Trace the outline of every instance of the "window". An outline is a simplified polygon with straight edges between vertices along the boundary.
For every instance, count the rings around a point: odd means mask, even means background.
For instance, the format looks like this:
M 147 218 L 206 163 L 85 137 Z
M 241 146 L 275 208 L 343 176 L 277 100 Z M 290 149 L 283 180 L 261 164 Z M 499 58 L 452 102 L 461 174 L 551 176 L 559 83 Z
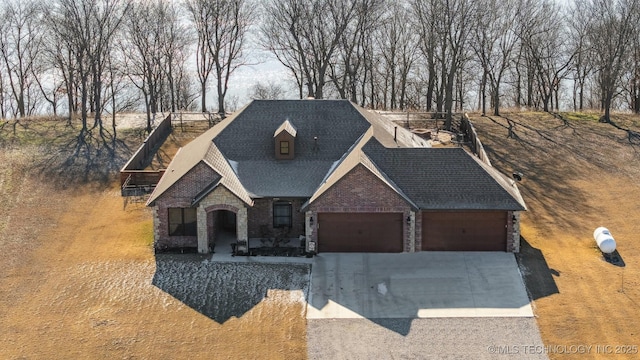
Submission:
M 169 226 L 169 236 L 197 236 L 197 214 L 195 208 L 168 208 Z
M 273 227 L 276 228 L 287 227 L 291 227 L 292 221 L 292 206 L 290 203 L 278 202 L 279 203 L 274 203 L 273 208 Z
M 287 141 L 280 141 L 280 154 L 283 155 L 289 155 L 289 142 Z

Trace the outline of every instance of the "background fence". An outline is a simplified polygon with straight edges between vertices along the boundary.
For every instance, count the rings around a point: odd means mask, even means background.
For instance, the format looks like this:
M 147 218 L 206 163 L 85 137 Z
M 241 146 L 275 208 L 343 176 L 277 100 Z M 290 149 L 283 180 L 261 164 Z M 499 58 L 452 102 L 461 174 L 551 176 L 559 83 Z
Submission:
M 123 167 L 120 171 L 121 192 L 123 196 L 134 195 L 151 192 L 164 173 L 164 170 L 144 170 L 150 164 L 155 153 L 172 131 L 171 114 L 166 117 L 158 125 L 147 137 L 142 144 L 127 163 Z
M 472 152 L 478 156 L 480 160 L 491 166 L 491 163 L 481 142 L 479 139 L 475 128 L 466 114 L 461 117 L 460 128 L 461 132 L 465 134 L 465 139 L 468 139 L 470 148 L 471 148 Z

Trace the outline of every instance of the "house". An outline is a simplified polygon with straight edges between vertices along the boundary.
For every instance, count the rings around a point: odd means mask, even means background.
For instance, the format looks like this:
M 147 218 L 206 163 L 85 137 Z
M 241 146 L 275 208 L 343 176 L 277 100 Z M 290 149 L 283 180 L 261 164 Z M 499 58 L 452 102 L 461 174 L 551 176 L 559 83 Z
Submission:
M 438 250 L 455 251 L 519 251 L 519 213 L 526 208 L 515 182 L 462 148 L 432 148 L 430 142 L 346 100 L 255 100 L 180 149 L 150 196 L 147 205 L 153 207 L 155 248 L 196 247 L 200 253 L 208 253 L 215 246 L 217 233 L 225 229 L 234 231 L 240 246 L 246 249 L 249 239 L 305 236 L 308 250 L 318 252 L 408 252 Z

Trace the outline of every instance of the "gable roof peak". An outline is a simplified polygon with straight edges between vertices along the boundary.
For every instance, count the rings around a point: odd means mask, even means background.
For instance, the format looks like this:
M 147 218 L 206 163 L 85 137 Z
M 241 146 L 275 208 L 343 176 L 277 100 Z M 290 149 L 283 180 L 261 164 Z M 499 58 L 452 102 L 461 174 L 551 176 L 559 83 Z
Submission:
M 283 131 L 284 131 L 288 132 L 291 136 L 295 137 L 297 133 L 297 130 L 289 120 L 290 119 L 286 119 L 275 131 L 273 136 L 275 137 Z

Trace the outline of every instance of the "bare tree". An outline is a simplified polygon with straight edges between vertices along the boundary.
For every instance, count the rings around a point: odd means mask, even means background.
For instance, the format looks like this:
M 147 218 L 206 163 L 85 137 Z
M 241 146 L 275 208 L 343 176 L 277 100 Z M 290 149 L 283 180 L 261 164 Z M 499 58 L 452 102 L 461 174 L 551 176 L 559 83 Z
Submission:
M 380 30 L 378 38 L 378 44 L 382 62 L 381 75 L 383 76 L 385 85 L 383 99 L 384 107 L 390 106 L 391 109 L 406 109 L 407 86 L 409 81 L 409 75 L 415 62 L 418 51 L 417 46 L 418 40 L 416 34 L 412 29 L 407 20 L 410 14 L 409 9 L 402 4 L 398 3 L 393 3 L 389 8 Z
M 164 74 L 164 64 L 162 59 L 163 49 L 166 44 L 163 35 L 164 22 L 162 18 L 166 3 L 161 0 L 152 2 L 142 1 L 134 3 L 127 13 L 124 24 L 127 30 L 126 41 L 121 44 L 128 75 L 132 82 L 142 93 L 144 98 L 147 121 L 147 133 L 152 130 L 152 114 L 156 114 L 159 110 L 158 106 L 162 90 L 162 78 Z
M 639 10 L 640 4 L 638 0 L 591 0 L 587 7 L 587 14 L 591 19 L 588 38 L 591 44 L 591 58 L 593 59 L 600 88 L 601 100 L 601 109 L 605 112 L 600 121 L 610 123 L 610 112 L 614 98 L 618 95 L 621 83 L 621 76 L 628 58 L 634 36 L 634 30 L 639 20 Z
M 307 96 L 320 99 L 324 97 L 324 88 L 327 81 L 327 73 L 342 39 L 344 33 L 353 19 L 357 9 L 357 0 L 315 0 L 307 2 L 303 2 L 296 0 L 266 0 L 265 5 L 265 14 L 270 20 L 263 23 L 261 42 L 266 49 L 274 53 L 279 61 L 293 72 L 301 88 L 307 86 Z
M 633 50 L 630 63 L 631 63 L 630 69 L 628 75 L 629 97 L 629 107 L 635 114 L 640 114 L 640 38 L 636 36 L 633 41 Z M 635 32 L 637 33 L 640 29 L 639 27 Z
M 371 56 L 365 53 L 374 49 L 367 46 L 367 40 L 375 36 L 374 32 L 377 28 L 385 9 L 386 2 L 383 0 L 356 0 L 352 21 L 349 22 L 343 33 L 338 46 L 336 60 L 335 62 L 330 62 L 330 77 L 341 98 L 350 100 L 357 103 L 359 93 L 362 103 L 365 97 L 363 87 L 357 85 L 366 82 L 367 76 L 365 63 L 367 58 Z
M 491 98 L 495 116 L 499 116 L 501 94 L 500 89 L 508 69 L 512 66 L 514 58 L 514 51 L 518 42 L 518 38 L 512 24 L 518 10 L 516 1 L 485 0 L 480 2 L 477 13 L 476 23 L 473 27 L 473 40 L 471 44 L 477 60 L 480 64 L 482 69 L 482 77 L 480 83 L 480 99 L 482 114 L 486 115 L 486 88 L 488 82 L 491 89 Z
M 180 101 L 182 91 L 186 91 L 192 93 L 190 83 L 186 84 L 191 79 L 186 76 L 187 71 L 186 66 L 188 58 L 190 54 L 190 48 L 194 41 L 193 40 L 194 35 L 180 17 L 179 8 L 172 2 L 165 0 L 160 0 L 164 5 L 161 9 L 160 17 L 163 24 L 162 31 L 164 42 L 162 49 L 164 67 L 168 90 L 168 94 L 164 94 L 169 98 L 171 112 L 175 112 L 178 109 L 184 109 L 183 105 Z
M 567 20 L 571 51 L 575 54 L 571 68 L 573 75 L 573 86 L 572 90 L 573 106 L 574 111 L 583 110 L 585 106 L 585 95 L 587 80 L 593 71 L 592 63 L 589 58 L 589 45 L 588 33 L 590 25 L 590 19 L 584 16 L 585 12 L 585 2 L 581 1 L 575 1 L 569 5 Z
M 2 25 L 0 32 L 0 51 L 6 71 L 6 78 L 13 101 L 11 106 L 13 115 L 17 117 L 32 115 L 36 107 L 36 92 L 38 91 L 36 79 L 40 75 L 36 69 L 38 55 L 42 46 L 42 31 L 39 25 L 42 13 L 38 2 L 32 1 L 23 2 L 19 1 L 7 1 L 2 4 L 3 8 Z
M 52 31 L 48 31 L 45 51 L 47 57 L 51 63 L 51 71 L 54 77 L 58 75 L 61 79 L 60 84 L 56 87 L 56 91 L 66 95 L 68 114 L 68 125 L 70 125 L 73 115 L 77 113 L 78 109 L 77 92 L 78 88 L 77 79 L 77 71 L 76 60 L 73 49 L 75 48 L 73 43 L 70 39 L 64 38 L 60 32 Z M 51 26 L 50 21 L 47 21 L 47 27 Z M 46 20 L 52 17 L 47 15 Z
M 559 92 L 561 81 L 568 75 L 571 65 L 576 54 L 571 47 L 567 37 L 563 13 L 558 4 L 550 0 L 534 0 L 523 2 L 520 8 L 518 18 L 518 33 L 525 56 L 527 60 L 529 87 L 530 92 L 535 91 L 544 111 L 548 112 L 559 107 Z
M 220 0 L 216 1 L 200 0 L 188 0 L 187 7 L 191 15 L 191 19 L 196 28 L 198 36 L 197 56 L 198 74 L 201 86 L 202 106 L 202 111 L 206 112 L 206 91 L 208 80 L 212 72 L 215 71 L 217 85 L 218 111 L 223 117 L 225 112 L 225 99 L 231 74 L 240 66 L 246 65 L 245 50 L 246 35 L 254 17 L 254 5 L 247 0 Z
M 417 22 L 420 26 L 421 49 L 427 61 L 429 76 L 427 103 L 431 102 L 432 93 L 436 94 L 436 106 L 438 113 L 445 113 L 445 127 L 449 129 L 452 123 L 452 114 L 456 94 L 455 90 L 457 77 L 461 76 L 460 71 L 468 60 L 468 44 L 472 28 L 472 17 L 476 10 L 477 4 L 470 0 L 414 0 L 411 5 L 416 16 Z
M 87 121 L 90 110 L 94 115 L 94 123 L 92 128 L 98 127 L 101 135 L 103 131 L 101 116 L 103 105 L 104 78 L 108 72 L 109 53 L 112 49 L 114 39 L 122 20 L 122 15 L 126 10 L 129 3 L 125 0 L 57 0 L 48 13 L 47 20 L 48 27 L 54 38 L 66 50 L 68 54 L 60 54 L 60 61 L 65 66 L 69 66 L 67 81 L 67 90 L 69 94 L 75 94 L 77 87 L 80 94 L 80 103 L 82 126 L 80 138 L 88 131 Z M 72 103 L 76 100 L 70 100 L 70 113 L 73 107 Z
M 280 99 L 284 97 L 285 91 L 281 85 L 271 81 L 270 81 L 265 84 L 260 82 L 256 83 L 252 88 L 251 94 L 251 98 L 261 100 L 269 100 Z
M 191 16 L 191 21 L 195 27 L 197 34 L 196 65 L 198 77 L 200 83 L 201 111 L 207 112 L 206 101 L 207 87 L 209 78 L 214 67 L 214 60 L 209 51 L 209 44 L 211 41 L 211 33 L 210 24 L 214 15 L 210 13 L 210 9 L 205 0 L 187 0 L 185 4 Z
M 436 51 L 437 45 L 441 38 L 437 35 L 438 17 L 439 10 L 437 2 L 432 0 L 427 2 L 419 0 L 412 0 L 411 4 L 414 14 L 413 20 L 414 22 L 413 26 L 419 31 L 419 47 L 426 66 L 425 70 L 427 77 L 425 92 L 425 110 L 429 111 L 433 110 L 433 103 L 439 77 L 436 67 L 437 67 Z
M 217 82 L 218 110 L 221 117 L 225 118 L 225 99 L 229 85 L 229 81 L 230 77 L 237 68 L 247 64 L 247 60 L 244 52 L 247 32 L 252 23 L 254 16 L 254 5 L 247 0 L 229 0 L 225 1 L 215 2 L 218 4 L 214 25 L 216 29 L 215 36 L 212 37 L 214 41 L 209 45 L 209 50 L 215 61 L 215 67 Z
M 446 113 L 445 128 L 451 129 L 454 95 L 455 77 L 466 61 L 465 54 L 471 28 L 470 24 L 472 16 L 476 9 L 476 3 L 471 0 L 450 0 L 444 2 L 442 7 L 444 11 L 444 18 L 439 33 L 444 39 L 440 60 L 442 68 L 442 83 L 445 89 L 444 94 L 444 110 Z

